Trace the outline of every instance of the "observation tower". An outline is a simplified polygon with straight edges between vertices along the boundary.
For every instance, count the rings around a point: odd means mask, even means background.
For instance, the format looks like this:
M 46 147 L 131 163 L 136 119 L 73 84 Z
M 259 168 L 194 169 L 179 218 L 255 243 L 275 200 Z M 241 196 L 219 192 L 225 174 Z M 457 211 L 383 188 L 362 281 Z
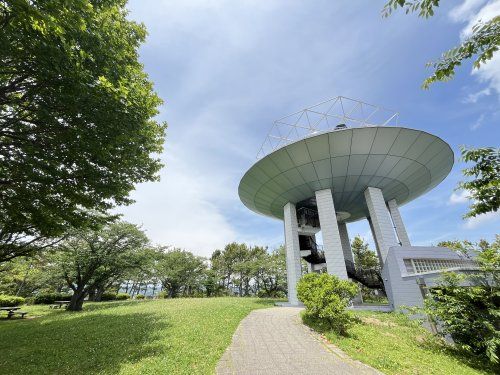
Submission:
M 289 304 L 298 305 L 296 284 L 302 273 L 301 258 L 307 262 L 309 272 L 327 272 L 343 279 L 352 279 L 374 288 L 385 289 L 393 307 L 401 301 L 394 294 L 397 287 L 392 285 L 388 258 L 393 248 L 399 254 L 400 277 L 411 276 L 410 268 L 405 269 L 408 260 L 424 251 L 424 259 L 449 259 L 449 249 L 412 247 L 399 210 L 400 206 L 415 199 L 438 185 L 451 171 L 454 160 L 453 151 L 447 143 L 433 134 L 399 125 L 399 113 L 378 106 L 340 96 L 299 111 L 275 121 L 258 154 L 256 163 L 245 173 L 239 185 L 239 195 L 242 202 L 252 211 L 284 221 Z M 360 269 L 354 264 L 346 223 L 367 219 L 370 225 L 383 271 L 377 275 Z M 321 230 L 323 247 L 316 244 L 316 235 Z M 404 251 L 411 253 L 405 258 Z

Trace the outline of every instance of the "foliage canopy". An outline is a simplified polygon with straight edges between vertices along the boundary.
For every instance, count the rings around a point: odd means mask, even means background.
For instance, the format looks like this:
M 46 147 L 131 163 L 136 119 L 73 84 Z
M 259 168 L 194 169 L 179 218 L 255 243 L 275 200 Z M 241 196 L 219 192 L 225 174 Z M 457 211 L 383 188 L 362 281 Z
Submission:
M 130 204 L 129 193 L 137 183 L 156 179 L 161 163 L 151 155 L 162 152 L 165 125 L 154 120 L 161 102 L 138 60 L 138 48 L 147 35 L 144 26 L 128 20 L 124 0 L 53 0 L 47 1 L 1 0 L 0 8 L 0 241 L 10 241 L 10 247 L 25 243 L 21 237 L 15 242 L 9 236 L 21 234 L 32 238 L 58 236 L 72 228 L 79 228 L 104 222 L 103 215 L 116 204 Z M 22 253 L 29 251 L 29 247 L 24 247 Z
M 455 69 L 462 64 L 462 61 L 476 56 L 473 64 L 474 68 L 478 68 L 492 58 L 494 53 L 498 51 L 500 44 L 500 16 L 497 16 L 486 22 L 479 21 L 472 29 L 472 34 L 458 46 L 447 51 L 443 54 L 440 60 L 427 64 L 434 68 L 434 73 L 423 82 L 423 87 L 427 88 L 433 83 L 439 81 L 446 81 L 452 79 L 455 73 Z M 391 15 L 393 11 L 399 8 L 403 8 L 407 14 L 417 12 L 419 17 L 428 18 L 434 16 L 434 8 L 439 7 L 440 0 L 389 0 L 384 7 L 382 13 L 384 17 Z
M 473 201 L 469 211 L 464 217 L 472 217 L 489 212 L 496 212 L 500 207 L 500 148 L 487 147 L 485 148 L 472 149 L 462 148 L 462 159 L 466 162 L 474 162 L 472 166 L 463 170 L 463 174 L 467 177 L 472 177 L 472 180 L 461 182 L 458 188 L 467 191 Z

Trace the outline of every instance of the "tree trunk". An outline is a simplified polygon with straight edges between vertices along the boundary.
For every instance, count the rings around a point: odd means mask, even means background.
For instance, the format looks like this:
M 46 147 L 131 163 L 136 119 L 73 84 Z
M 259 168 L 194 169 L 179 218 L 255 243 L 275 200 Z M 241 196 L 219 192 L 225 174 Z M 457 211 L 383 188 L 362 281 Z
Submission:
M 125 287 L 125 293 L 127 293 L 128 295 L 129 287 L 129 281 L 127 280 Z
M 98 302 L 100 302 L 102 299 L 102 295 L 104 294 L 105 288 L 104 286 L 100 286 L 96 289 L 95 294 L 93 301 Z
M 74 292 L 73 296 L 71 298 L 70 304 L 69 304 L 67 309 L 71 311 L 81 311 L 85 297 L 86 297 L 87 293 L 84 288 L 77 288 Z
M 249 294 L 249 289 L 250 279 L 248 276 L 245 281 L 245 296 L 248 296 Z
M 90 301 L 96 301 L 96 289 L 94 288 L 90 288 L 88 292 L 88 296 Z

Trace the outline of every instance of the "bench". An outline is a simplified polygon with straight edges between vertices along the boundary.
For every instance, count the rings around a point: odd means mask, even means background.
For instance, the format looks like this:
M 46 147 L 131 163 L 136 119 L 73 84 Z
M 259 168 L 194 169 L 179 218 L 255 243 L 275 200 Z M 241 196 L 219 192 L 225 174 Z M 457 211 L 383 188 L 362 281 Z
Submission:
M 21 318 L 25 318 L 23 317 L 29 313 L 24 311 L 6 310 L 7 312 L 7 318 L 9 319 L 16 314 L 22 315 L 21 316 Z
M 14 312 L 13 313 L 13 314 L 17 314 L 21 315 L 21 318 L 24 318 L 25 315 L 29 313 L 28 312 L 20 311 L 16 311 Z

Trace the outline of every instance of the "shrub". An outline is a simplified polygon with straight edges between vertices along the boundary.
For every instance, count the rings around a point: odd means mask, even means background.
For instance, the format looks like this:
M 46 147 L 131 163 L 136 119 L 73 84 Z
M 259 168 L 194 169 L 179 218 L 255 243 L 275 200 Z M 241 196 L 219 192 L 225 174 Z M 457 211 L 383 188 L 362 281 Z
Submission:
M 72 296 L 71 294 L 61 293 L 40 293 L 34 297 L 33 302 L 35 304 L 51 304 L 55 302 L 53 301 L 64 300 L 70 300 Z
M 346 331 L 353 322 L 354 318 L 352 314 L 346 310 L 351 300 L 358 292 L 358 288 L 356 284 L 346 280 L 342 280 L 335 276 L 325 273 L 320 274 L 316 273 L 310 273 L 303 276 L 297 284 L 298 299 L 304 303 L 307 317 L 327 323 L 331 329 L 340 334 L 346 335 Z
M 117 295 L 116 293 L 115 299 L 118 300 L 125 300 L 130 299 L 130 295 L 126 293 L 118 293 Z
M 139 300 L 145 299 L 145 296 L 142 294 L 137 294 L 135 298 L 137 299 L 141 299 Z
M 264 290 L 259 290 L 258 294 L 256 295 L 260 298 L 285 298 L 286 296 L 286 295 L 283 291 L 279 290 L 275 290 L 267 292 Z
M 107 301 L 122 300 L 126 300 L 130 298 L 130 295 L 126 293 L 120 293 L 108 292 L 104 292 L 101 297 L 101 301 Z
M 101 296 L 100 301 L 112 301 L 116 299 L 116 293 L 112 292 L 103 292 Z
M 431 298 L 425 300 L 425 312 L 433 319 L 440 323 L 442 335 L 450 335 L 457 346 L 463 350 L 488 357 L 491 362 L 498 363 L 500 352 L 500 331 L 499 312 L 500 290 L 483 285 L 461 286 L 464 278 L 459 275 L 451 273 L 444 276 L 439 286 L 430 290 Z
M 443 274 L 438 286 L 429 290 L 431 298 L 426 299 L 424 305 L 424 311 L 432 319 L 439 323 L 442 335 L 450 335 L 457 346 L 463 350 L 487 357 L 491 363 L 498 364 L 500 355 L 500 238 L 499 234 L 492 244 L 482 240 L 477 246 L 467 241 L 459 242 L 448 242 L 447 246 L 467 256 L 474 252 L 478 255 L 475 259 L 481 271 L 462 274 L 452 272 Z
M 161 291 L 157 294 L 157 298 L 162 299 L 164 299 L 168 297 L 168 293 L 165 291 Z
M 4 307 L 17 306 L 22 304 L 25 302 L 25 298 L 16 296 L 6 295 L 0 295 L 0 307 Z

